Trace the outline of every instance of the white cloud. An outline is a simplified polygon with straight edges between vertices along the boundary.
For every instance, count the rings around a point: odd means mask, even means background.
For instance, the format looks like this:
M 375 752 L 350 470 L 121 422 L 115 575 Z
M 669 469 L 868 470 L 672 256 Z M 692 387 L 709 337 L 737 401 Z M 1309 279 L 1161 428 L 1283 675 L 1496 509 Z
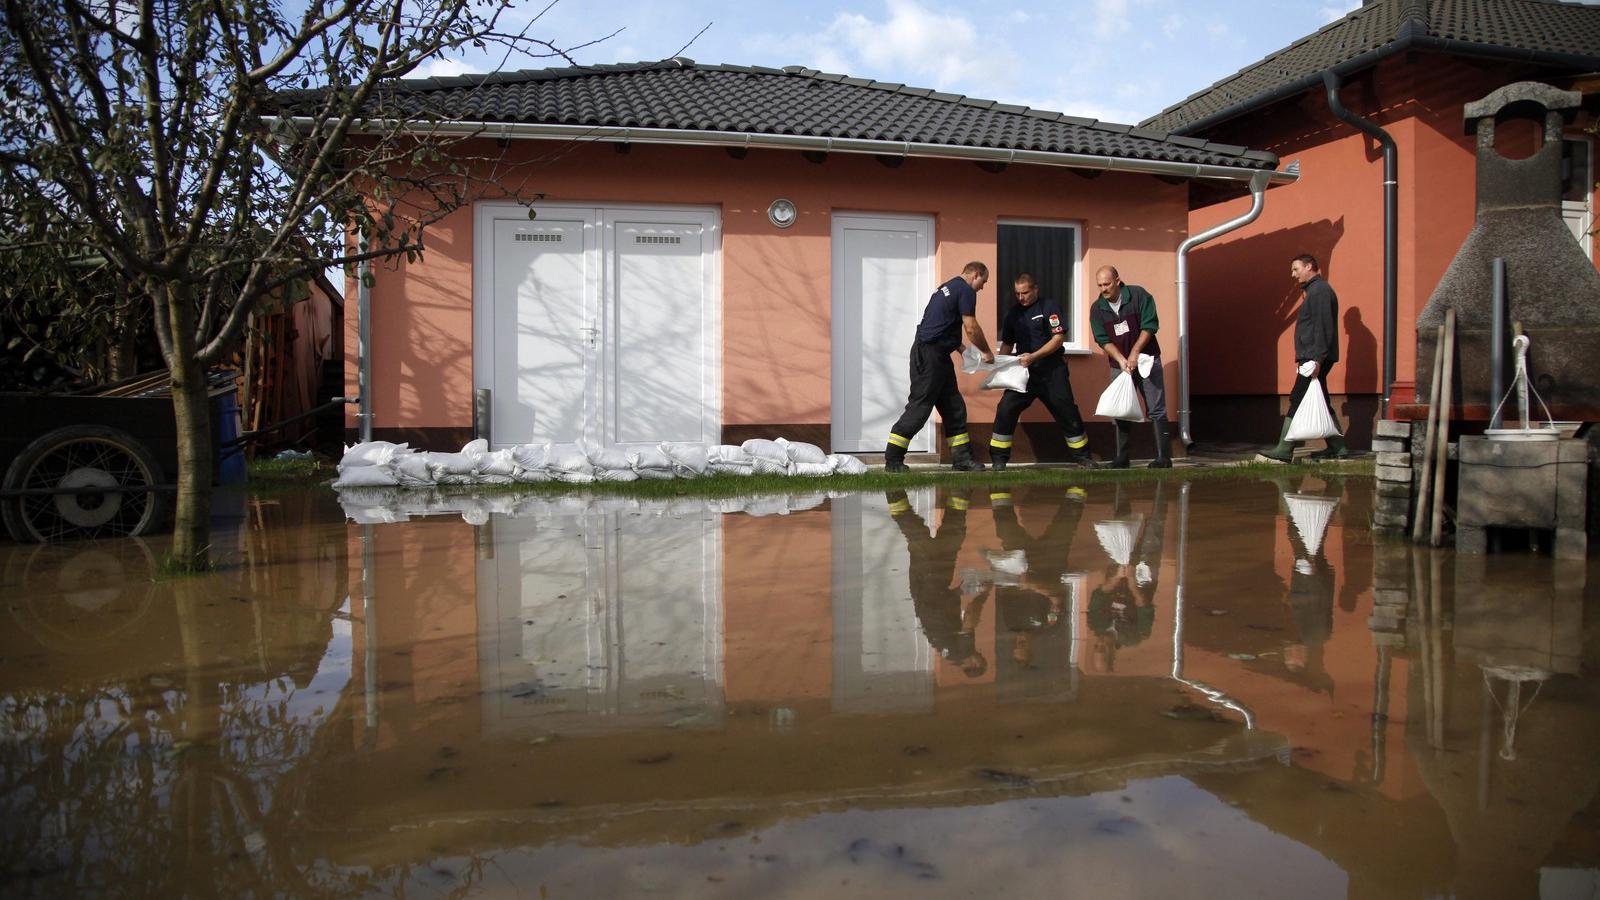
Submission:
M 1105 39 L 1114 38 L 1131 30 L 1130 12 L 1131 0 L 1093 0 L 1093 32 L 1097 38 Z
M 818 32 L 810 34 L 759 34 L 743 41 L 744 52 L 768 65 L 802 64 L 825 71 L 903 83 L 1004 101 L 1016 67 L 1012 60 L 997 60 L 982 48 L 998 40 L 996 34 L 982 34 L 971 19 L 953 12 L 939 10 L 915 0 L 886 0 L 881 18 L 854 12 L 840 12 Z
M 1330 23 L 1339 19 L 1354 9 L 1359 8 L 1362 4 L 1361 0 L 1340 0 L 1340 2 L 1323 5 L 1319 7 L 1318 12 L 1324 23 Z
M 1164 35 L 1169 39 L 1177 39 L 1182 35 L 1185 22 L 1185 17 L 1177 13 L 1172 13 L 1163 18 L 1161 22 L 1161 28 Z
M 420 77 L 449 77 L 472 73 L 479 71 L 464 61 L 446 58 L 437 58 L 432 60 L 418 73 Z

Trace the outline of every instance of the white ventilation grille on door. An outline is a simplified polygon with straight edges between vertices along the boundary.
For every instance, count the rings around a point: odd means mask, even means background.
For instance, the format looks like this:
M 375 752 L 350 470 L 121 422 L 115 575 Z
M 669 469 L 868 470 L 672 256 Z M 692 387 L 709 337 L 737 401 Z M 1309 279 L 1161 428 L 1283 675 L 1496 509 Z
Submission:
M 637 235 L 635 238 L 635 244 L 681 244 L 682 236 L 647 235 Z
M 519 232 L 514 235 L 517 242 L 560 242 L 565 238 L 563 234 L 559 232 L 551 233 L 535 233 Z

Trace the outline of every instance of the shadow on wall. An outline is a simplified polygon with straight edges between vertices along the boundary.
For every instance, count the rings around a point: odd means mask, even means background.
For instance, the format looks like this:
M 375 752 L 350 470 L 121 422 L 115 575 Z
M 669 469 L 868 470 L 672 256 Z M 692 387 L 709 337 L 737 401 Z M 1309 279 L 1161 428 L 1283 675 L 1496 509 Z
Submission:
M 1290 261 L 1301 252 L 1314 254 L 1337 289 L 1336 281 L 1326 264 L 1345 231 L 1342 217 L 1273 231 L 1217 245 L 1200 247 L 1191 254 L 1191 284 L 1193 336 L 1193 394 L 1279 394 L 1278 371 L 1287 372 L 1292 360 L 1280 358 L 1279 338 L 1292 329 L 1301 293 L 1288 274 Z

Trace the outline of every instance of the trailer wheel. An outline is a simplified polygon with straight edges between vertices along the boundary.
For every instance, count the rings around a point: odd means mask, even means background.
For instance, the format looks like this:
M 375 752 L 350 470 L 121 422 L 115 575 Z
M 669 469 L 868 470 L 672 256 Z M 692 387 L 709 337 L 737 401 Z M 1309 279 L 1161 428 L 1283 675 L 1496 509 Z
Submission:
M 7 490 L 57 491 L 53 493 L 0 499 L 0 516 L 13 539 L 22 542 L 45 542 L 142 535 L 155 530 L 164 519 L 168 499 L 160 492 L 144 490 L 92 492 L 88 488 L 148 488 L 161 484 L 161 467 L 143 443 L 119 429 L 90 425 L 74 425 L 53 430 L 32 442 L 12 461 L 3 483 Z

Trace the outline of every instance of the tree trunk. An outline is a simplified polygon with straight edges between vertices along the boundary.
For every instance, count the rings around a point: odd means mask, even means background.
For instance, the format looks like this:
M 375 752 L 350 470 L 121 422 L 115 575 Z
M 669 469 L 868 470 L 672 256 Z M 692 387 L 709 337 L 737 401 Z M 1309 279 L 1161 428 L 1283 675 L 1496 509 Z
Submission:
M 172 390 L 177 432 L 178 467 L 172 560 L 180 566 L 202 568 L 209 564 L 209 535 L 213 452 L 208 395 L 205 372 L 190 354 L 181 369 L 173 372 Z

